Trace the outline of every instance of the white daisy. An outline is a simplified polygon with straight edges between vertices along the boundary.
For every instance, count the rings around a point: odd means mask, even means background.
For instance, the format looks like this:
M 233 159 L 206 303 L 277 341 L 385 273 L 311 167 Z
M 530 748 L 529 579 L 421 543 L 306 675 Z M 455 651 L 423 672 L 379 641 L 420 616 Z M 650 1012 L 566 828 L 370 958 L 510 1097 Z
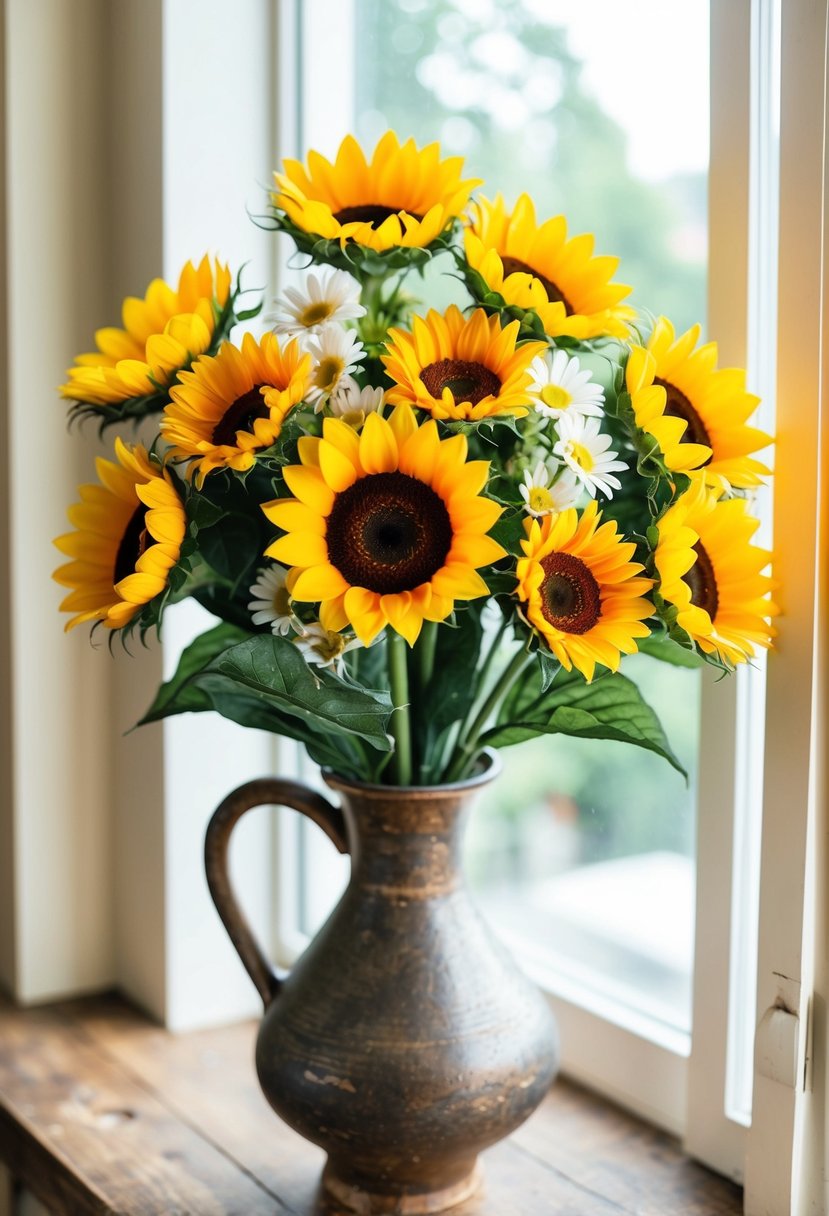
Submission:
M 527 513 L 536 518 L 563 511 L 575 505 L 580 495 L 580 482 L 570 468 L 561 468 L 551 485 L 551 478 L 553 474 L 543 461 L 539 461 L 534 471 L 526 470 L 523 479 L 524 483 L 518 487 L 525 501 Z
M 597 418 L 585 418 L 578 414 L 566 412 L 557 420 L 558 441 L 553 448 L 554 455 L 560 456 L 586 488 L 591 497 L 595 497 L 597 488 L 610 498 L 613 490 L 621 488 L 620 480 L 611 474 L 627 467 L 625 463 L 616 459 L 618 453 L 610 450 L 611 438 L 600 431 L 600 424 Z
M 569 357 L 564 350 L 550 351 L 544 355 L 535 356 L 528 369 L 532 378 L 529 389 L 533 397 L 536 410 L 544 416 L 558 420 L 566 411 L 585 416 L 603 416 L 604 391 L 601 386 L 593 382 L 591 372 L 587 370 L 581 371 L 578 357 Z
M 337 384 L 328 401 L 329 408 L 334 415 L 341 418 L 358 430 L 362 426 L 368 414 L 377 411 L 382 406 L 385 394 L 383 389 L 369 386 L 361 389 L 357 382 L 349 375 L 344 375 Z
M 343 378 L 356 370 L 365 355 L 365 349 L 353 331 L 349 331 L 335 323 L 323 326 L 319 333 L 305 341 L 305 348 L 312 356 L 311 386 L 306 393 L 306 400 L 315 405 L 316 412 L 320 412 L 331 394 L 337 387 Z
M 317 333 L 326 324 L 359 318 L 366 313 L 366 308 L 359 303 L 360 285 L 349 273 L 328 267 L 317 274 L 307 274 L 303 288 L 286 287 L 285 298 L 276 300 L 277 316 L 274 332 L 293 336 Z
M 313 622 L 303 627 L 303 632 L 293 640 L 300 650 L 308 663 L 321 667 L 331 667 L 338 672 L 342 664 L 342 656 L 348 651 L 362 645 L 356 636 L 349 638 L 338 632 L 326 630 L 320 622 Z
M 287 569 L 275 564 L 258 572 L 258 579 L 250 588 L 250 594 L 255 597 L 248 605 L 248 609 L 252 614 L 252 620 L 255 625 L 270 624 L 273 634 L 286 635 L 296 624 L 291 608 L 291 598 L 286 586 Z

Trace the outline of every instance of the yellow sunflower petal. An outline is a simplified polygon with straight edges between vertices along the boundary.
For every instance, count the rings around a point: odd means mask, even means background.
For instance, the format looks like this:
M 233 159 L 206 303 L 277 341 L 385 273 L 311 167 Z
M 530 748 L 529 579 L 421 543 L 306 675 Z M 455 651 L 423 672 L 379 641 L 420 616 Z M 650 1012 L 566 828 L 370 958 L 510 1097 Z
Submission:
M 114 446 L 118 463 L 100 460 L 97 467 L 104 484 L 80 487 L 81 502 L 67 512 L 77 530 L 57 538 L 56 546 L 72 560 L 54 572 L 55 581 L 71 589 L 60 605 L 63 611 L 78 613 L 66 625 L 67 630 L 90 620 L 100 620 L 110 629 L 123 628 L 150 601 L 164 590 L 170 570 L 178 561 L 187 523 L 184 507 L 168 476 L 150 458 L 143 446 L 130 447 L 119 439 Z
M 452 611 L 454 602 L 488 594 L 488 587 L 476 569 L 502 559 L 506 551 L 486 533 L 504 509 L 478 493 L 488 476 L 488 461 L 466 461 L 467 441 L 460 435 L 441 441 L 434 421 L 428 418 L 421 427 L 408 407 L 395 413 L 395 425 L 376 414 L 370 414 L 361 433 L 357 460 L 354 433 L 349 427 L 325 425 L 324 438 L 308 459 L 319 459 L 319 465 L 288 466 L 282 473 L 294 499 L 279 499 L 262 505 L 268 519 L 287 534 L 270 544 L 265 554 L 289 565 L 288 586 L 295 599 L 320 602 L 323 622 L 335 622 L 337 632 L 349 622 L 366 645 L 387 625 L 413 644 L 426 620 L 443 621 Z
M 317 602 L 335 598 L 345 593 L 348 585 L 340 573 L 330 564 L 322 564 L 302 570 L 291 589 L 292 597 L 300 601 Z M 273 557 L 272 546 L 265 553 Z
M 367 419 L 360 436 L 359 445 L 361 465 L 366 474 L 374 474 L 390 472 L 398 468 L 399 453 L 394 431 L 388 422 L 375 413 L 371 413 Z

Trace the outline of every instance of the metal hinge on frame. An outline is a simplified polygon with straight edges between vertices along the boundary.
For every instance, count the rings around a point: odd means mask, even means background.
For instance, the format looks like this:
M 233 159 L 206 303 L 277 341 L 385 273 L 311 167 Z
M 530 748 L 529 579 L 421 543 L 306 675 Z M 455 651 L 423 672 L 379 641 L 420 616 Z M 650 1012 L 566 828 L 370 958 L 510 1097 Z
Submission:
M 755 1066 L 759 1074 L 792 1090 L 805 1091 L 811 1088 L 812 1050 L 812 1001 L 808 1001 L 805 1016 L 805 1043 L 801 1061 L 800 983 L 776 972 L 778 992 L 774 1004 L 766 1010 L 758 1023 L 755 1040 Z

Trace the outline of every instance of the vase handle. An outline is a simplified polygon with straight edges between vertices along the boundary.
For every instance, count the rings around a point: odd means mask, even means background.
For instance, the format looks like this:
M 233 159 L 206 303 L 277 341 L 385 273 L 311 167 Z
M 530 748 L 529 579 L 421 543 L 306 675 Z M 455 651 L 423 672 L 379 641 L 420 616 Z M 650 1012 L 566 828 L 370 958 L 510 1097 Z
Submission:
M 348 847 L 344 817 L 341 810 L 309 787 L 287 780 L 262 778 L 244 784 L 227 796 L 213 814 L 207 828 L 204 851 L 207 882 L 215 906 L 232 942 L 266 1007 L 273 1001 L 280 991 L 282 982 L 257 941 L 231 887 L 228 866 L 228 848 L 231 834 L 238 821 L 247 811 L 262 805 L 286 806 L 301 812 L 321 827 L 340 853 L 348 853 Z

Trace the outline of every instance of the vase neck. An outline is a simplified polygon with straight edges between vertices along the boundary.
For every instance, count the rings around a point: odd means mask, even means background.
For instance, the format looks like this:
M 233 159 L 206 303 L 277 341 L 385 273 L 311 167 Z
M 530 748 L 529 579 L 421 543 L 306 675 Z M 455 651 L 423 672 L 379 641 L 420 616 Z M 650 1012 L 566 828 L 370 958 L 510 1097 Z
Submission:
M 426 899 L 445 894 L 461 885 L 461 845 L 468 807 L 477 790 L 390 790 L 387 795 L 384 791 L 341 788 L 343 807 L 348 829 L 354 884 L 402 899 Z

